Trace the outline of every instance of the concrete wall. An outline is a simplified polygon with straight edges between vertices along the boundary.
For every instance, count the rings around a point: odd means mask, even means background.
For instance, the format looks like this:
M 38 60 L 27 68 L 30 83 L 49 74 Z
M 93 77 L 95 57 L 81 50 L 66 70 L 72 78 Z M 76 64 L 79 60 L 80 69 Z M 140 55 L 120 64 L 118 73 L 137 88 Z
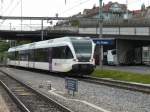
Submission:
M 146 36 L 150 35 L 150 27 L 103 27 L 103 32 L 104 36 L 106 34 L 112 35 L 110 34 L 115 35 L 137 35 L 142 36 L 140 35 L 144 36 L 142 35 Z M 99 28 L 79 28 L 79 34 L 99 34 Z
M 117 41 L 116 39 L 116 47 L 117 51 L 118 63 L 121 64 L 133 64 L 135 61 L 135 48 L 141 47 L 139 44 L 139 42 L 128 40 L 122 40 L 118 39 Z
M 135 35 L 142 36 L 149 36 L 150 34 L 150 27 L 103 27 L 103 34 L 106 35 L 104 34 L 109 35 L 126 35 L 124 36 L 128 35 L 132 35 L 137 36 Z M 48 30 L 55 30 L 66 31 L 64 30 L 75 32 L 81 34 L 99 34 L 99 27 L 92 28 L 92 27 L 83 28 L 79 27 L 61 26 L 63 27 L 58 26 L 58 27 L 51 28 Z

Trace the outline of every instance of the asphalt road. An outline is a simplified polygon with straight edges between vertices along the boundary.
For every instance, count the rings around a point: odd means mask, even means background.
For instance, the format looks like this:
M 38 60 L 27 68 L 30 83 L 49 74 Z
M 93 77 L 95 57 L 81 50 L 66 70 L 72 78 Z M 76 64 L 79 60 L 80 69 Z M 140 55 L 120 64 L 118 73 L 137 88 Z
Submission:
M 150 76 L 150 66 L 108 66 L 104 65 L 103 68 L 103 69 L 114 70 L 123 71 L 136 73 L 147 74 L 149 74 Z M 99 68 L 99 66 L 96 67 Z

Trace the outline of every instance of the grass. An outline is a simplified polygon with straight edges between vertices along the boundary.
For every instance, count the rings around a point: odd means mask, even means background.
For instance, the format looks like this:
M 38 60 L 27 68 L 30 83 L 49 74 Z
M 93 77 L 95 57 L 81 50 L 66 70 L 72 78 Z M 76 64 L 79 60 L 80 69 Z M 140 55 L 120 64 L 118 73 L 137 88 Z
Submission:
M 125 72 L 114 70 L 103 70 L 95 69 L 95 70 L 92 74 L 92 76 L 102 78 L 110 78 L 116 80 L 126 81 L 135 82 L 139 83 L 150 84 L 150 74 L 143 74 L 137 73 Z

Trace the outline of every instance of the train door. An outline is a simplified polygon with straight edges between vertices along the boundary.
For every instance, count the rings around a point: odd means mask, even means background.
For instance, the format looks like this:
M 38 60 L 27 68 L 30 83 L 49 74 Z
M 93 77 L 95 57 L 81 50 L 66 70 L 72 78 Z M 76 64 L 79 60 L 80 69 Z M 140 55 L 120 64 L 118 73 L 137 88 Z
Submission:
M 28 63 L 27 67 L 30 68 L 29 63 L 29 55 L 28 53 L 27 58 Z
M 18 62 L 18 66 L 20 66 L 20 60 L 19 51 L 17 51 L 17 56 Z
M 15 52 L 15 56 L 16 60 L 15 58 L 16 62 L 15 65 L 18 66 L 19 66 L 19 61 L 20 63 L 18 56 L 18 51 Z
M 49 54 L 48 52 L 49 56 L 49 60 L 48 58 L 49 62 L 49 70 L 52 71 L 52 48 L 49 48 L 49 52 L 48 50 Z
M 34 63 L 35 65 L 34 60 L 34 50 L 32 48 L 30 51 L 29 49 L 28 58 L 28 67 L 30 68 L 34 68 Z

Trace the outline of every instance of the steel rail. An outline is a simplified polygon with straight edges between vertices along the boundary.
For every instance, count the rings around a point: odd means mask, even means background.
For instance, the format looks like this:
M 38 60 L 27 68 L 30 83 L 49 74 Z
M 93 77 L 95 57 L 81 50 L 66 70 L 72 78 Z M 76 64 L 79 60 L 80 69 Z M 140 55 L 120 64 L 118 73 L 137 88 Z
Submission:
M 37 94 L 48 102 L 51 103 L 52 103 L 59 109 L 65 112 L 75 112 L 65 106 L 54 100 L 41 92 L 33 88 L 27 84 L 14 77 L 7 73 L 2 70 L 0 70 L 0 72 L 1 72 L 11 78 L 16 81 L 22 85 L 26 87 L 32 91 Z
M 90 76 L 84 76 L 84 80 L 83 78 L 80 78 L 80 80 L 92 83 L 100 84 L 105 85 L 112 87 L 115 87 L 124 89 L 128 90 L 141 92 L 144 93 L 150 94 L 150 85 L 143 84 L 130 82 L 115 80 L 110 79 L 98 78 Z
M 81 78 L 82 77 L 78 78 L 76 78 L 82 81 L 93 83 L 104 85 L 111 87 L 114 87 L 128 90 L 140 92 L 150 94 L 150 85 L 143 84 L 131 82 L 124 81 L 114 80 L 110 79 L 100 78 L 89 76 L 84 76 Z M 59 74 L 58 76 L 57 74 L 53 75 L 54 76 L 60 77 Z M 62 77 L 66 77 L 64 76 L 62 76 L 61 74 L 61 77 Z
M 29 110 L 19 99 L 9 88 L 1 79 L 0 82 L 0 83 L 8 93 L 9 95 L 13 100 L 16 104 L 18 108 L 22 110 L 24 112 L 32 112 L 30 111 Z

